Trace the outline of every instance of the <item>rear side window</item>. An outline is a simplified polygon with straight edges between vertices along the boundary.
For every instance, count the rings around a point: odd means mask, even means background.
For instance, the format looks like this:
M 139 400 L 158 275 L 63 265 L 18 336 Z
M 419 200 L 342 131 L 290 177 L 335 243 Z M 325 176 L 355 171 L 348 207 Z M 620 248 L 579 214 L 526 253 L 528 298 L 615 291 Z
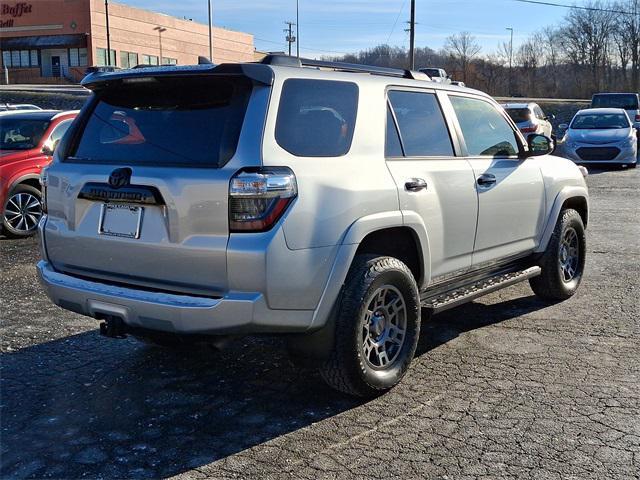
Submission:
M 349 82 L 300 79 L 289 79 L 284 82 L 277 117 L 275 132 L 276 141 L 281 147 L 295 156 L 308 157 L 335 157 L 344 155 L 349 151 L 352 141 L 356 118 L 358 101 L 358 88 L 356 84 Z
M 251 90 L 250 80 L 240 77 L 229 78 L 199 77 L 195 78 L 154 78 L 143 82 L 120 86 L 98 94 L 98 100 L 87 121 L 80 139 L 70 157 L 71 160 L 101 163 L 114 163 L 208 167 L 221 167 L 232 157 L 236 149 Z
M 390 91 L 388 95 L 390 103 L 395 114 L 400 131 L 400 135 L 405 156 L 454 156 L 453 148 L 449 133 L 441 110 L 435 94 L 405 91 Z
M 594 95 L 592 102 L 592 106 L 595 108 L 619 108 L 627 110 L 636 110 L 640 109 L 638 96 L 634 94 L 610 94 L 608 95 Z
M 510 156 L 517 155 L 519 150 L 515 132 L 507 121 L 493 105 L 483 100 L 468 97 L 450 96 L 451 101 L 457 116 L 468 151 L 469 156 Z
M 508 115 L 512 118 L 515 123 L 519 123 L 528 122 L 531 120 L 531 111 L 527 108 L 507 108 L 506 111 Z

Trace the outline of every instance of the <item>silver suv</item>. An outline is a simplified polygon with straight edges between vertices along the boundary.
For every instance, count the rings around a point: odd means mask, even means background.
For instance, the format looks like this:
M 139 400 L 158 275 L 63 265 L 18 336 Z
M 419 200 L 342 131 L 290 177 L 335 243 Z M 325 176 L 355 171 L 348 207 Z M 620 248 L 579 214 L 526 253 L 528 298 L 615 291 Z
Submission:
M 88 75 L 82 84 L 95 93 L 56 151 L 55 161 L 42 177 L 47 213 L 40 225 L 43 259 L 37 267 L 50 299 L 63 308 L 102 320 L 101 333 L 113 337 L 132 335 L 162 344 L 191 339 L 211 341 L 232 334 L 285 333 L 292 358 L 317 364 L 329 385 L 353 395 L 370 396 L 392 387 L 405 375 L 414 354 L 423 318 L 526 279 L 543 299 L 566 299 L 576 292 L 584 271 L 588 192 L 580 169 L 569 160 L 548 157 L 552 142 L 544 136 L 530 136 L 527 143 L 503 109 L 484 92 L 433 83 L 417 72 L 271 56 L 260 63 L 159 67 Z

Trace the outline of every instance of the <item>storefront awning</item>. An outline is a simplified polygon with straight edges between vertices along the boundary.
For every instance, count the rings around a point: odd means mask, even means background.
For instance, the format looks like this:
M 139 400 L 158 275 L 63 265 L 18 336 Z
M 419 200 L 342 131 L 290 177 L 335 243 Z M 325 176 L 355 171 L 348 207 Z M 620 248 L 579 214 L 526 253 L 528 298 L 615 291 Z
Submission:
M 66 34 L 62 35 L 36 36 L 31 36 L 7 38 L 3 38 L 0 44 L 1 50 L 35 49 L 81 47 L 86 47 L 87 43 L 87 36 L 84 34 Z

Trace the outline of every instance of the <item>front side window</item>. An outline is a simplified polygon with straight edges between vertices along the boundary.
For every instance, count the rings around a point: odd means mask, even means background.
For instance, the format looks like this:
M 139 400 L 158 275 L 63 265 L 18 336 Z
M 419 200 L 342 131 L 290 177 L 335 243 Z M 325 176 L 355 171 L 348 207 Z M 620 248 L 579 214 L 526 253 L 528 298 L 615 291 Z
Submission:
M 469 155 L 474 156 L 514 156 L 518 154 L 519 150 L 516 134 L 505 118 L 501 114 L 492 104 L 480 99 L 458 96 L 449 96 L 459 122 Z
M 435 94 L 409 91 L 390 91 L 388 96 L 397 120 L 405 156 L 454 156 L 454 152 L 448 129 L 442 112 Z
M 276 141 L 281 147 L 295 156 L 308 157 L 335 157 L 345 155 L 350 149 L 354 131 L 358 102 L 358 87 L 354 83 L 338 81 L 298 79 L 289 79 L 284 82 L 277 117 L 275 132 Z
M 72 147 L 68 160 L 86 163 L 120 163 L 162 166 L 221 167 L 232 157 L 236 150 L 252 86 L 248 78 L 227 78 L 195 77 L 191 78 L 158 78 L 152 81 L 109 89 L 100 93 L 90 114 L 77 146 Z

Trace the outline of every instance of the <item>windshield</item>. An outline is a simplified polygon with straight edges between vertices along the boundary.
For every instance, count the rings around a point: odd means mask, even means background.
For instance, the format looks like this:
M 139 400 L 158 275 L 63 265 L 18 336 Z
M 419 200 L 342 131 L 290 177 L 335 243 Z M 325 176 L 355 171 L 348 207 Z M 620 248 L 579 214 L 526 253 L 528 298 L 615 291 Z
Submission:
M 510 108 L 505 110 L 509 116 L 510 116 L 515 123 L 519 123 L 526 122 L 530 121 L 531 117 L 531 111 L 527 108 Z
M 251 82 L 245 77 L 217 78 L 209 76 L 188 78 L 150 78 L 138 83 L 118 87 L 100 94 L 76 148 L 69 160 L 97 163 L 113 163 L 217 167 L 223 166 L 235 153 L 251 89 Z
M 49 125 L 50 120 L 34 119 L 23 119 L 4 117 L 0 123 L 0 150 L 28 150 L 38 146 L 42 137 Z
M 583 114 L 581 115 L 577 115 L 574 119 L 571 126 L 572 129 L 616 129 L 629 128 L 629 121 L 626 115 L 622 114 Z
M 426 69 L 422 69 L 422 72 L 426 73 L 428 76 L 433 77 L 440 77 L 441 75 L 439 70 L 438 69 L 430 68 L 424 68 Z
M 607 95 L 594 95 L 592 102 L 592 106 L 595 108 L 620 108 L 626 110 L 635 110 L 640 109 L 640 107 L 637 95 L 631 94 L 611 94 Z

